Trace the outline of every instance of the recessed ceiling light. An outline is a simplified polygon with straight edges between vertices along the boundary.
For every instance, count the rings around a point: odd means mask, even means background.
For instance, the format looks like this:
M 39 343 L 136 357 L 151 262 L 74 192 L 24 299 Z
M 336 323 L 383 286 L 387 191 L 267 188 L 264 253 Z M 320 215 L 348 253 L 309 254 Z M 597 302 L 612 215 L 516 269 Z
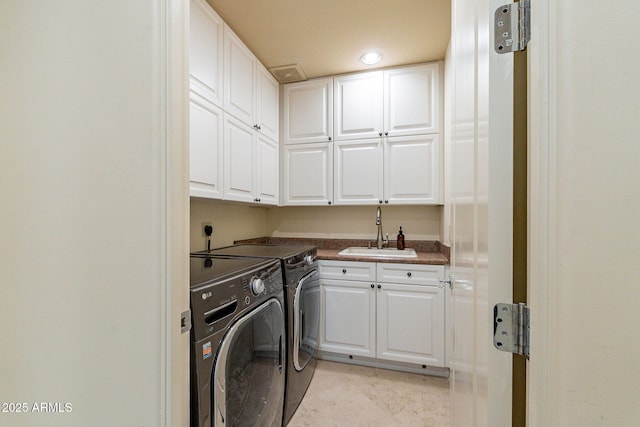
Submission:
M 362 55 L 361 60 L 364 64 L 368 65 L 372 65 L 376 64 L 381 61 L 382 56 L 380 53 L 376 52 L 369 52 Z

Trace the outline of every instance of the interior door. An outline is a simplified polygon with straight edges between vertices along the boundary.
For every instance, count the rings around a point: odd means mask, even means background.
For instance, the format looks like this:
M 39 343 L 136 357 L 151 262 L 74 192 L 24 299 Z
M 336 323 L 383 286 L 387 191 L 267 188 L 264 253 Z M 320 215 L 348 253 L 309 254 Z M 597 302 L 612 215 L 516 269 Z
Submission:
M 513 54 L 499 55 L 493 52 L 491 36 L 493 31 L 493 12 L 502 2 L 493 0 L 453 0 L 452 36 L 448 75 L 451 82 L 451 232 L 452 248 L 451 259 L 452 285 L 451 296 L 453 332 L 452 353 L 450 358 L 452 403 L 451 418 L 454 427 L 511 425 L 512 374 L 511 355 L 494 349 L 492 343 L 492 312 L 495 303 L 512 301 L 513 183 L 513 127 L 512 122 L 513 100 Z

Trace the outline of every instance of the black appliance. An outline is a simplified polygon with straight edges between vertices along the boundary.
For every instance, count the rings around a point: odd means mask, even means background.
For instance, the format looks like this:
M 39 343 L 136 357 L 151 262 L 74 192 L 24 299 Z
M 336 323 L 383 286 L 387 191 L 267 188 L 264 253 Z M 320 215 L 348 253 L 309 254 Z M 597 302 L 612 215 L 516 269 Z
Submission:
M 283 426 L 289 422 L 303 398 L 310 383 L 317 364 L 316 355 L 318 346 L 320 314 L 320 289 L 316 247 L 307 245 L 283 245 L 240 244 L 212 250 L 208 252 L 199 252 L 199 256 L 208 255 L 242 257 L 256 257 L 280 260 L 284 277 L 287 319 L 286 320 L 288 341 L 287 350 L 287 367 Z
M 283 284 L 280 263 L 274 260 L 204 256 L 191 258 L 190 299 L 192 316 L 190 368 L 191 376 L 191 427 L 234 426 L 281 426 L 283 421 L 286 349 L 286 337 Z

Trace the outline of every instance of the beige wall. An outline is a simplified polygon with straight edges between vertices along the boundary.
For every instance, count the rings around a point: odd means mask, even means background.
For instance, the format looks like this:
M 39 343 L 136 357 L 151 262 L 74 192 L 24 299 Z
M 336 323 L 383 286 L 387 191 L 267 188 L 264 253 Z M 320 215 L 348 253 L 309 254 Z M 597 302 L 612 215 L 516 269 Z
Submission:
M 377 234 L 376 217 L 376 206 L 328 206 L 326 207 L 286 207 L 270 209 L 268 215 L 268 227 L 274 237 L 305 237 L 375 239 Z M 390 239 L 394 240 L 401 225 L 407 240 L 440 240 L 442 206 L 382 206 L 382 224 L 384 233 L 389 233 Z
M 214 248 L 233 244 L 234 240 L 264 236 L 334 238 L 375 239 L 377 234 L 376 217 L 376 206 L 289 207 L 261 207 L 235 203 L 197 199 L 191 199 L 190 251 L 194 251 L 206 249 L 206 239 L 203 234 L 203 223 L 211 223 L 214 228 L 211 247 Z M 442 206 L 382 206 L 383 233 L 389 233 L 390 239 L 394 240 L 401 225 L 407 240 L 441 240 L 441 228 Z
M 211 244 L 212 248 L 230 245 L 236 240 L 270 235 L 271 231 L 267 226 L 267 220 L 268 208 L 243 204 L 197 199 L 191 199 L 191 209 L 190 216 L 191 220 L 190 233 L 190 251 L 206 250 L 206 239 L 203 234 L 203 228 L 202 223 L 207 222 L 211 223 L 213 227 L 213 234 Z

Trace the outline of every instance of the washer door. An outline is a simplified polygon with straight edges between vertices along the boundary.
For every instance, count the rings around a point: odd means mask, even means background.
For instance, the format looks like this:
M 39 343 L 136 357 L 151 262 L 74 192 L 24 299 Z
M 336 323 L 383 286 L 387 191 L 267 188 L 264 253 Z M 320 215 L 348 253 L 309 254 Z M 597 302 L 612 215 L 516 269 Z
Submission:
M 212 401 L 212 407 L 214 412 L 215 426 L 282 426 L 282 421 L 285 379 L 283 365 L 285 361 L 285 332 L 283 305 L 276 299 L 271 299 L 237 321 L 225 335 L 220 345 L 213 374 L 214 383 Z
M 293 340 L 293 363 L 296 370 L 300 372 L 317 353 L 320 317 L 320 296 L 319 275 L 317 270 L 313 270 L 302 278 L 297 285 L 293 303 L 293 311 L 294 315 L 293 324 L 294 335 Z

